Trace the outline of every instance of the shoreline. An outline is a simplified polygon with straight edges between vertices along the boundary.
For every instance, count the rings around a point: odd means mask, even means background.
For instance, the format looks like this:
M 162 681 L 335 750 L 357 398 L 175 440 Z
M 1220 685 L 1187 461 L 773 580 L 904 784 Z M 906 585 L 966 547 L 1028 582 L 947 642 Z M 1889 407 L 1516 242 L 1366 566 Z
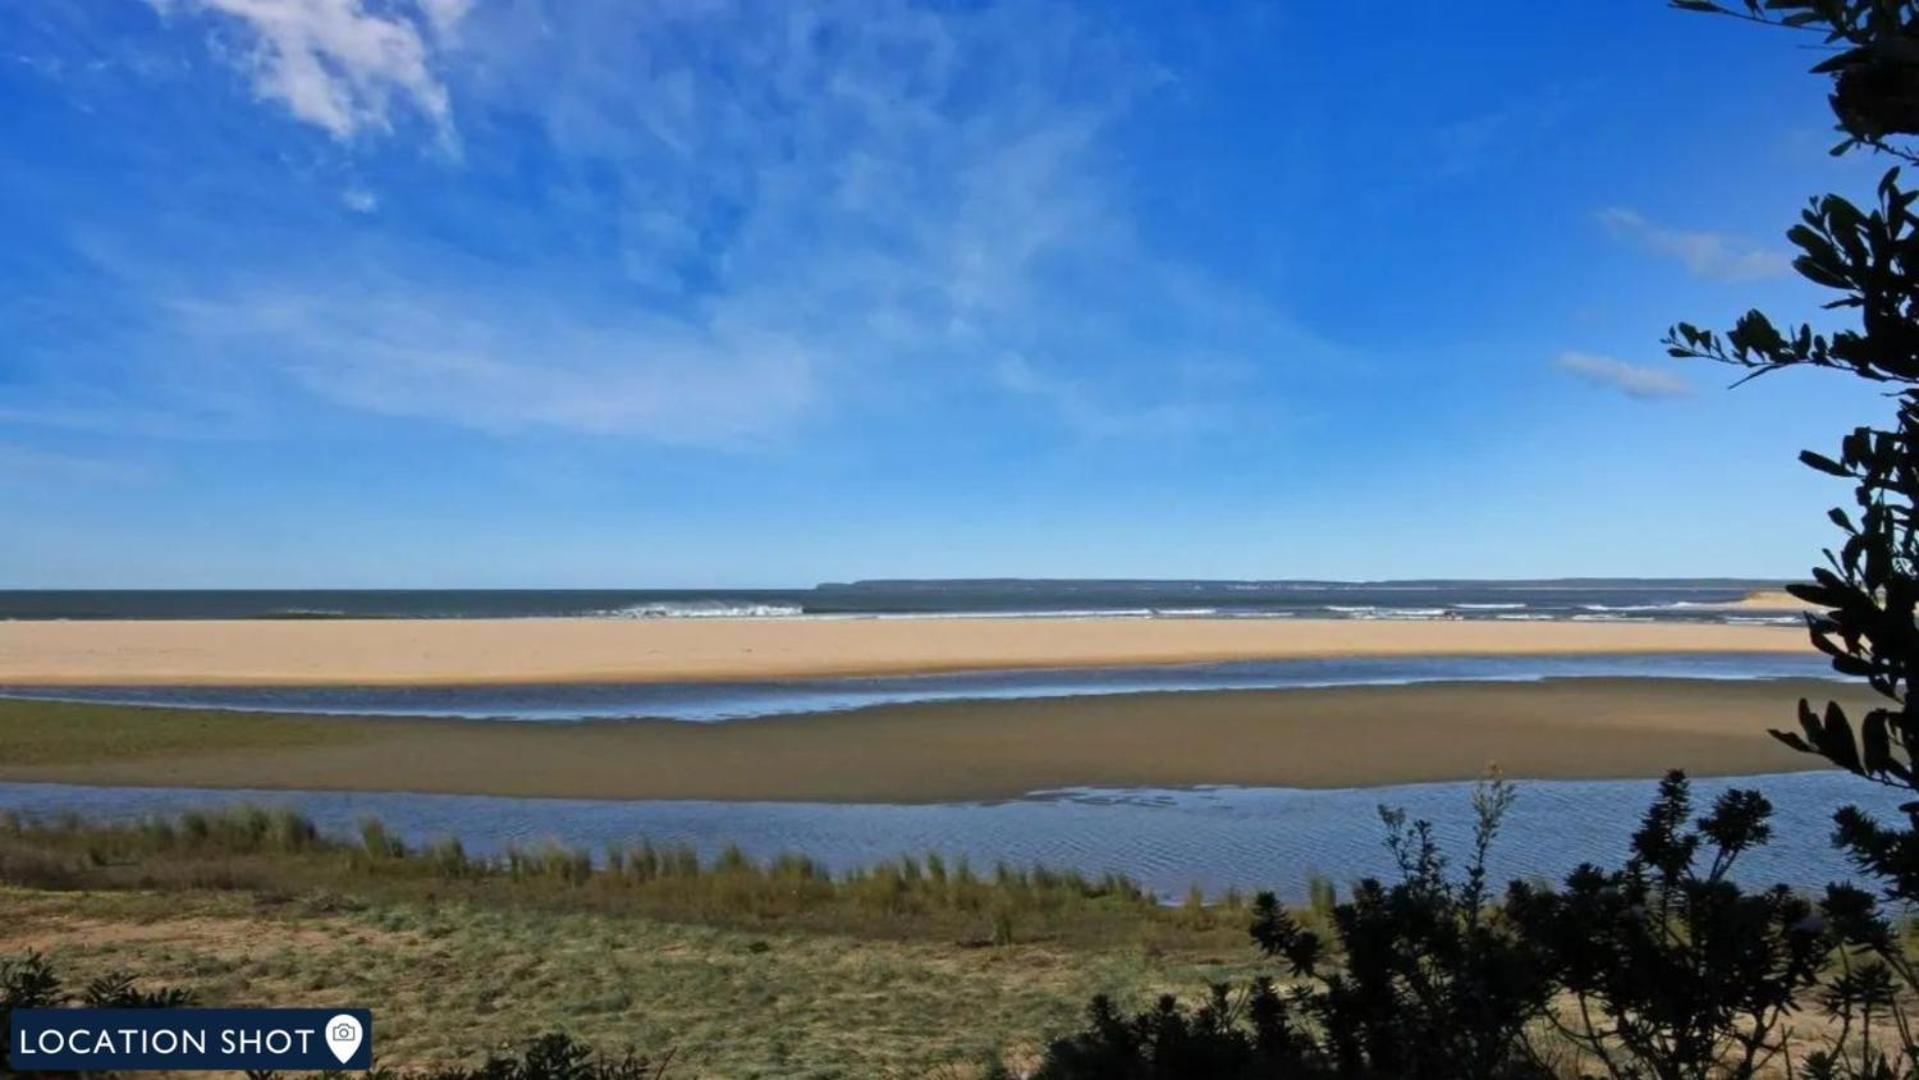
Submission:
M 0 780 L 118 786 L 408 792 L 570 798 L 922 804 L 1016 798 L 1033 792 L 1078 787 L 1259 787 L 1344 788 L 1474 779 L 1495 761 L 1514 779 L 1650 778 L 1676 767 L 1701 777 L 1825 769 L 1827 763 L 1779 745 L 1765 729 L 1791 726 L 1798 698 L 1867 702 L 1870 692 L 1813 679 L 1740 683 L 1677 679 L 1582 678 L 1528 683 L 1441 683 L 1313 689 L 1180 692 L 1097 697 L 888 705 L 844 712 L 698 725 L 675 721 L 590 721 L 546 724 L 434 719 L 325 718 L 17 701 L 0 702 Z
M 1516 656 L 1809 652 L 1804 628 L 1671 622 L 1540 622 L 1287 619 L 1076 619 L 1016 617 L 987 619 L 786 620 L 770 619 L 627 620 L 576 618 L 260 621 L 243 620 L 0 622 L 0 685 L 31 687 L 127 685 L 179 686 L 506 685 L 529 683 L 737 681 L 1194 664 L 1265 660 L 1423 656 Z

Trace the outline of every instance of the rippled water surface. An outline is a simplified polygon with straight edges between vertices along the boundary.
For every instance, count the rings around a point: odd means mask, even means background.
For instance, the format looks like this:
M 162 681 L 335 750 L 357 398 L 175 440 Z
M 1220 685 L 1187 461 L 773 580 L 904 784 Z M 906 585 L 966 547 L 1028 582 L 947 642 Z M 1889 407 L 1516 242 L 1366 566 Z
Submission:
M 921 805 L 535 799 L 415 794 L 195 790 L 0 783 L 0 808 L 43 816 L 69 811 L 118 820 L 239 803 L 297 807 L 333 833 L 350 834 L 363 816 L 377 816 L 411 842 L 457 835 L 472 851 L 489 852 L 551 840 L 592 849 L 640 840 L 691 843 L 709 855 L 731 841 L 760 859 L 785 851 L 803 851 L 842 870 L 905 853 L 936 851 L 986 867 L 997 861 L 1128 873 L 1169 898 L 1196 884 L 1207 890 L 1274 888 L 1299 898 L 1309 874 L 1321 873 L 1340 883 L 1390 872 L 1376 807 L 1389 803 L 1434 822 L 1443 844 L 1458 854 L 1470 835 L 1469 784 L 1451 783 L 1340 790 L 1213 788 L 1193 790 L 1070 790 L 1003 802 Z M 1616 864 L 1656 784 L 1649 781 L 1523 781 L 1492 867 L 1498 879 L 1537 875 L 1557 878 L 1585 860 Z M 1740 876 L 1749 881 L 1812 887 L 1850 876 L 1846 864 L 1827 844 L 1832 810 L 1850 801 L 1889 819 L 1901 798 L 1844 774 L 1818 772 L 1696 782 L 1699 810 L 1728 786 L 1758 787 L 1776 804 L 1776 841 L 1744 858 Z

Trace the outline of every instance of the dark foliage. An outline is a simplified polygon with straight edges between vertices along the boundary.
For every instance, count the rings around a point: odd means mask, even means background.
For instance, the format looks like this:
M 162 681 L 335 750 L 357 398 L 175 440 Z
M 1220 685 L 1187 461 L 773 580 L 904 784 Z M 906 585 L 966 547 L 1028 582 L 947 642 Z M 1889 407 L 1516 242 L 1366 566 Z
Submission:
M 1161 998 L 1153 1008 L 1132 1017 L 1122 1016 L 1108 997 L 1095 997 L 1089 1007 L 1086 1030 L 1053 1043 L 1035 1080 L 1073 1080 L 1096 1077 L 1118 1080 L 1159 1080 L 1178 1077 L 1217 1077 L 1226 1080 L 1255 1077 L 1324 1075 L 1316 1043 L 1294 1025 L 1289 1002 L 1276 991 L 1269 979 L 1259 979 L 1238 998 L 1226 985 L 1214 985 L 1208 1003 L 1189 1013 L 1170 996 Z
M 1810 70 L 1831 77 L 1830 105 L 1844 140 L 1832 149 L 1835 156 L 1862 145 L 1912 159 L 1910 152 L 1895 143 L 1896 137 L 1919 135 L 1919 55 L 1912 47 L 1919 18 L 1919 5 L 1909 0 L 1671 0 L 1672 6 L 1684 10 L 1734 16 L 1821 35 L 1830 55 Z
M 1914 508 L 1919 505 L 1919 217 L 1913 213 L 1919 193 L 1905 188 L 1898 169 L 1887 172 L 1864 208 L 1835 194 L 1813 199 L 1787 237 L 1800 251 L 1793 265 L 1805 279 L 1833 294 L 1824 308 L 1856 316 L 1857 324 L 1818 334 L 1809 324 L 1784 332 L 1766 315 L 1752 310 L 1723 336 L 1681 323 L 1667 337 L 1675 356 L 1707 358 L 1749 369 L 1751 377 L 1791 367 L 1833 368 L 1888 387 L 1897 407 L 1888 426 L 1860 426 L 1842 439 L 1836 457 L 1808 451 L 1801 458 L 1810 467 L 1851 483 L 1853 506 L 1829 512 L 1844 538 L 1809 582 L 1790 591 L 1820 610 L 1808 619 L 1813 642 L 1842 674 L 1864 679 L 1886 702 L 1855 718 L 1836 703 L 1799 705 L 1798 730 L 1773 732 L 1785 743 L 1880 784 L 1919 792 L 1919 711 L 1910 694 L 1919 659 L 1919 539 L 1914 530 Z M 1862 146 L 1912 162 L 1919 129 L 1919 4 L 1909 0 L 1746 0 L 1743 16 L 1820 33 L 1833 54 L 1812 69 L 1832 80 L 1831 109 L 1845 138 L 1834 154 Z M 1916 1041 L 1896 989 L 1919 989 L 1919 978 L 1893 933 L 1855 890 L 1833 890 L 1825 904 L 1845 942 L 1843 970 L 1823 998 L 1844 1029 L 1832 1053 L 1807 1064 L 1812 1075 L 1903 1075 L 1914 1068 Z M 1851 806 L 1836 813 L 1834 841 L 1895 900 L 1919 901 L 1919 804 L 1902 805 L 1906 821 L 1890 826 Z M 1875 1019 L 1891 1023 L 1898 1043 L 1882 1056 L 1865 1034 Z M 1684 2 L 1680 7 L 1723 11 L 1722 5 Z
M 1812 640 L 1839 673 L 1865 680 L 1886 702 L 1855 718 L 1837 703 L 1800 702 L 1797 730 L 1773 732 L 1785 743 L 1882 785 L 1919 793 L 1919 709 L 1911 695 L 1919 663 L 1919 538 L 1913 519 L 1919 500 L 1919 216 L 1913 212 L 1919 193 L 1903 186 L 1899 169 L 1892 169 L 1863 208 L 1836 194 L 1813 199 L 1788 237 L 1800 253 L 1793 264 L 1801 276 L 1833 295 L 1824 308 L 1856 316 L 1857 324 L 1817 333 L 1809 324 L 1786 330 L 1755 310 L 1722 335 L 1680 323 L 1666 340 L 1674 356 L 1707 358 L 1747 369 L 1752 377 L 1792 367 L 1833 368 L 1889 388 L 1896 412 L 1886 427 L 1860 426 L 1841 440 L 1836 457 L 1809 451 L 1801 457 L 1808 466 L 1851 484 L 1853 505 L 1828 514 L 1844 537 L 1808 583 L 1790 587 L 1793 594 L 1819 609 L 1808 618 Z M 1919 4 L 1909 0 L 1746 0 L 1744 17 L 1819 32 L 1834 54 L 1812 70 L 1832 78 L 1831 108 L 1846 139 L 1834 153 L 1862 146 L 1912 161 L 1919 128 Z M 1846 1023 L 1889 1013 L 1899 1035 L 1899 1057 L 1909 1064 L 1917 1047 L 1892 987 L 1919 988 L 1897 942 L 1871 919 L 1849 913 L 1847 971 L 1827 1002 Z M 1906 821 L 1886 825 L 1853 806 L 1836 813 L 1834 841 L 1895 900 L 1919 901 L 1919 799 L 1903 805 Z M 1835 1068 L 1876 1069 L 1867 1049 L 1847 1055 L 1842 1044 Z M 1727 12 L 1725 5 L 1687 1 L 1678 7 Z M 1842 908 L 1859 900 L 1839 896 Z
M 526 1045 L 517 1057 L 492 1056 L 477 1069 L 442 1071 L 426 1074 L 429 1080 L 591 1080 L 653 1080 L 667 1073 L 667 1062 L 654 1063 L 629 1051 L 616 1058 L 600 1055 L 563 1033 L 554 1032 L 538 1037 Z
M 1284 957 L 1294 975 L 1319 978 L 1324 992 L 1301 1000 L 1325 1036 L 1324 1055 L 1341 1075 L 1428 1077 L 1459 1076 L 1532 1076 L 1544 1072 L 1526 1051 L 1522 1031 L 1551 988 L 1531 945 L 1491 918 L 1486 903 L 1485 860 L 1513 793 L 1510 785 L 1498 780 L 1481 785 L 1474 798 L 1478 814 L 1474 853 L 1462 882 L 1451 881 L 1428 822 L 1407 823 L 1402 811 L 1381 808 L 1389 846 L 1401 876 L 1390 888 L 1373 879 L 1358 883 L 1349 902 L 1335 906 L 1332 920 L 1343 963 L 1329 967 L 1318 936 L 1302 929 L 1269 898 L 1257 908 L 1253 937 L 1267 955 Z
M 531 1040 L 508 1052 L 491 1055 L 480 1066 L 408 1071 L 376 1068 L 365 1074 L 328 1074 L 346 1077 L 363 1076 L 371 1080 L 658 1080 L 668 1074 L 668 1061 L 655 1062 L 629 1051 L 617 1057 L 603 1055 L 565 1033 L 551 1032 Z
M 1284 993 L 1263 978 L 1238 995 L 1214 986 L 1210 1002 L 1189 1014 L 1168 997 L 1138 1016 L 1122 1017 L 1104 997 L 1093 1001 L 1086 1030 L 1053 1043 L 1038 1076 L 1055 1080 L 1101 1077 L 1318 1077 L 1495 1078 L 1551 1075 L 1528 1051 L 1523 1028 L 1544 1006 L 1551 984 L 1529 945 L 1492 917 L 1485 901 L 1485 859 L 1513 792 L 1502 780 L 1479 788 L 1475 854 L 1461 883 L 1451 880 L 1428 822 L 1409 823 L 1398 810 L 1381 810 L 1401 878 L 1390 887 L 1371 879 L 1358 884 L 1351 900 L 1331 909 L 1339 963 L 1320 935 L 1301 926 L 1270 892 L 1258 895 L 1250 935 L 1264 955 L 1284 962 L 1288 976 L 1303 981 Z
M 1837 1076 L 1877 1075 L 1857 1066 L 1886 1060 L 1863 1033 L 1895 1015 L 1882 951 L 1898 952 L 1891 927 L 1869 894 L 1836 886 L 1819 905 L 1781 886 L 1750 894 L 1728 879 L 1740 855 L 1769 841 L 1771 807 L 1756 791 L 1732 790 L 1694 821 L 1687 779 L 1675 772 L 1665 779 L 1619 871 L 1582 866 L 1558 890 L 1515 882 L 1499 906 L 1485 896 L 1485 857 L 1512 792 L 1498 781 L 1479 788 L 1475 851 L 1462 882 L 1450 881 L 1428 825 L 1382 811 L 1401 874 L 1398 883 L 1361 882 L 1350 901 L 1334 907 L 1331 943 L 1303 927 L 1267 893 L 1256 904 L 1250 936 L 1265 955 L 1284 962 L 1290 990 L 1263 979 L 1238 996 L 1216 986 L 1209 1003 L 1189 1013 L 1168 999 L 1133 1017 L 1122 1016 L 1109 1000 L 1094 1000 L 1086 1029 L 1053 1043 L 1039 1076 L 1059 1080 L 1185 1077 L 1396 1077 L 1459 1080 L 1567 1075 L 1569 1067 L 1619 1080 L 1749 1078 L 1787 1060 L 1790 1013 L 1813 995 L 1841 1021 L 1838 1041 L 1809 1065 Z M 1838 972 L 1820 982 L 1835 954 Z
M 1782 330 L 1764 313 L 1751 310 L 1723 335 L 1683 323 L 1673 328 L 1665 342 L 1674 356 L 1710 359 L 1747 369 L 1749 378 L 1792 367 L 1832 368 L 1890 387 L 1898 406 L 1889 428 L 1859 427 L 1841 441 L 1837 458 L 1810 451 L 1801 454 L 1807 466 L 1852 483 L 1854 507 L 1829 512 L 1845 538 L 1808 583 L 1790 586 L 1792 593 L 1821 610 L 1809 619 L 1812 639 L 1839 673 L 1864 679 L 1889 702 L 1854 720 L 1835 702 L 1818 709 L 1801 702 L 1798 730 L 1774 733 L 1787 744 L 1878 782 L 1910 790 L 1919 785 L 1919 715 L 1909 696 L 1914 671 L 1919 665 L 1919 630 L 1914 621 L 1919 589 L 1919 536 L 1914 533 L 1914 506 L 1919 503 L 1919 217 L 1913 209 L 1919 193 L 1903 188 L 1896 168 L 1882 177 L 1871 203 L 1863 208 L 1836 194 L 1813 199 L 1787 237 L 1800 250 L 1793 266 L 1808 281 L 1835 294 L 1825 308 L 1857 314 L 1858 326 L 1817 333 L 1809 323 Z M 1747 0 L 1748 16 L 1822 32 L 1844 52 L 1813 69 L 1834 78 L 1833 109 L 1848 142 L 1911 157 L 1903 137 L 1919 133 L 1919 2 L 1900 0 Z M 1919 851 L 1909 829 L 1890 831 L 1853 810 L 1840 819 L 1839 842 L 1901 898 L 1919 897 Z M 1685 2 L 1677 6 L 1701 10 L 1729 10 L 1717 3 Z
M 1752 1075 L 1786 1051 L 1784 1023 L 1800 995 L 1815 984 L 1834 941 L 1812 903 L 1781 886 L 1748 895 L 1726 878 L 1740 855 L 1770 839 L 1769 804 L 1758 792 L 1731 790 L 1689 832 L 1690 794 L 1683 775 L 1668 775 L 1632 841 L 1632 856 L 1619 872 L 1581 866 L 1557 893 L 1516 883 L 1509 890 L 1505 912 L 1574 1005 L 1545 1012 L 1552 1024 L 1613 1076 L 1699 1077 Z

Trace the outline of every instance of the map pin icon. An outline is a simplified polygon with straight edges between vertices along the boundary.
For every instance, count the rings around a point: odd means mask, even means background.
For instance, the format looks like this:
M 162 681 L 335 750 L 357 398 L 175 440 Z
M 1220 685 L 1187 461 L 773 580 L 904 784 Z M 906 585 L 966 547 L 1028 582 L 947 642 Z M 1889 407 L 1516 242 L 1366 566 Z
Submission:
M 345 1064 L 357 1051 L 363 1038 L 363 1029 L 358 1019 L 350 1015 L 340 1013 L 326 1022 L 324 1036 L 328 1047 L 341 1064 Z

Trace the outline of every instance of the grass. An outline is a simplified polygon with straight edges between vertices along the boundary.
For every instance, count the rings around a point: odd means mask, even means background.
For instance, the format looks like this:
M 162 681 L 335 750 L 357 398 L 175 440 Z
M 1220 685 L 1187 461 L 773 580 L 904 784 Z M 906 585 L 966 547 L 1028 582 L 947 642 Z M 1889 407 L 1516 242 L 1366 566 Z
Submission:
M 756 862 L 734 847 L 710 855 L 640 842 L 597 853 L 552 846 L 479 859 L 453 841 L 409 847 L 372 819 L 351 840 L 324 836 L 298 813 L 244 807 L 120 825 L 0 816 L 0 957 L 42 951 L 72 986 L 117 971 L 138 972 L 141 986 L 188 989 L 201 1005 L 365 1006 L 374 1011 L 381 1063 L 405 1067 L 464 1065 L 548 1031 L 561 1031 L 608 1054 L 672 1055 L 675 1077 L 965 1077 L 986 1075 L 985 1062 L 1030 1066 L 1050 1039 L 1080 1026 L 1086 1001 L 1098 993 L 1135 1008 L 1164 993 L 1194 1003 L 1212 983 L 1239 985 L 1274 968 L 1249 946 L 1247 905 L 1234 893 L 1213 904 L 1194 891 L 1176 905 L 1161 903 L 1121 876 L 1090 878 L 1040 867 L 976 869 L 936 854 L 898 859 L 837 876 L 800 855 Z M 1301 922 L 1326 932 L 1338 890 L 1316 877 Z M 1825 1017 L 1810 1009 L 1800 1017 L 1807 1038 L 1819 1035 Z
M 0 761 L 17 766 L 87 765 L 99 762 L 185 755 L 216 747 L 223 751 L 280 750 L 359 741 L 368 734 L 363 721 L 212 710 L 142 708 L 48 701 L 0 700 Z
M 1251 968 L 1250 950 L 1236 947 L 1223 959 L 1167 955 L 1137 948 L 1067 949 L 1049 943 L 982 949 L 941 942 L 878 941 L 804 932 L 764 932 L 672 923 L 612 911 L 560 912 L 450 901 L 361 904 L 325 894 L 280 898 L 225 892 L 55 892 L 0 889 L 0 953 L 42 949 L 75 984 L 113 969 L 137 970 L 146 984 L 188 987 L 202 1004 L 366 1005 L 374 1010 L 380 1058 L 386 1064 L 442 1064 L 549 1030 L 564 1030 L 607 1051 L 673 1052 L 684 1075 L 741 1077 L 924 1076 L 941 1067 L 963 1072 L 989 1055 L 1029 1058 L 1048 1036 L 1074 1026 L 1087 998 L 1098 991 L 1141 997 L 1164 990 L 1197 993 L 1208 980 L 1242 978 Z
M 72 817 L 36 821 L 0 813 L 0 882 L 51 889 L 227 889 L 291 895 L 327 890 L 381 903 L 459 901 L 566 911 L 602 911 L 748 929 L 795 929 L 871 938 L 994 944 L 1039 941 L 1088 946 L 1120 942 L 1152 949 L 1243 948 L 1247 913 L 1237 897 L 1216 911 L 1192 900 L 1182 909 L 1168 909 L 1123 875 L 1093 877 L 1041 867 L 976 867 L 932 853 L 889 860 L 838 876 L 800 854 L 757 862 L 731 846 L 706 859 L 689 847 L 637 842 L 598 853 L 552 845 L 477 858 L 451 840 L 411 849 L 370 818 L 355 841 L 326 837 L 297 812 L 242 807 L 118 825 L 91 823 Z
M 641 843 L 599 855 L 553 847 L 476 859 L 452 842 L 410 849 L 372 821 L 355 842 L 322 837 L 298 814 L 241 809 L 119 826 L 0 819 L 0 911 L 0 956 L 41 949 L 76 984 L 118 968 L 140 972 L 143 983 L 189 988 L 202 1004 L 364 1005 L 374 1010 L 383 1062 L 398 1065 L 450 1064 L 548 1030 L 563 1030 L 607 1051 L 674 1052 L 678 1076 L 783 1077 L 971 1075 L 984 1059 L 1032 1061 L 1047 1038 L 1074 1027 L 1093 993 L 1140 1001 L 1163 992 L 1198 995 L 1210 981 L 1242 981 L 1260 965 L 1246 942 L 1247 912 L 1242 904 L 1163 906 L 1121 877 L 1094 879 L 1039 868 L 978 870 L 934 856 L 900 859 L 838 877 L 797 855 L 760 864 L 732 848 L 710 857 Z

